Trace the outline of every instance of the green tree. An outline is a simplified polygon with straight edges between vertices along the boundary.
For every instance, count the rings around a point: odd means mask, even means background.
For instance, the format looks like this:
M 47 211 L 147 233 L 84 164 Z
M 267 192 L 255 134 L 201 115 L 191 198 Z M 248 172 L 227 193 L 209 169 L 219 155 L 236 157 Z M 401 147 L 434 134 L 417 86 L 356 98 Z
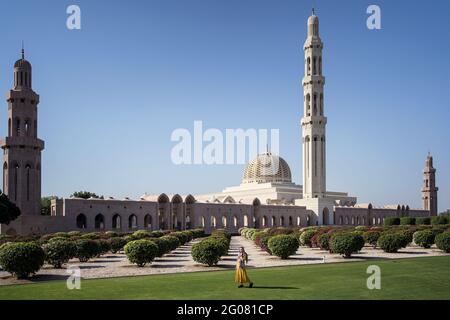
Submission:
M 87 199 L 91 198 L 102 199 L 103 199 L 103 196 L 99 196 L 96 194 L 92 192 L 86 191 L 76 191 L 70 196 L 73 197 Z
M 0 224 L 8 224 L 12 221 L 16 219 L 21 213 L 19 208 L 13 203 L 12 203 L 6 195 L 0 190 Z
M 50 210 L 51 204 L 51 200 L 55 199 L 59 199 L 55 196 L 49 196 L 45 197 L 42 197 L 41 200 L 41 215 L 49 215 L 51 214 Z

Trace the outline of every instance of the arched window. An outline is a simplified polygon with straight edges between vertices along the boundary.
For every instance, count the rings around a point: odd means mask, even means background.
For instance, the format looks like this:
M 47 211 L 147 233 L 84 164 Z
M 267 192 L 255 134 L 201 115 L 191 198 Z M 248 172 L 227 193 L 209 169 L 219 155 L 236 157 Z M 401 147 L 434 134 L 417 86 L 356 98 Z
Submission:
M 317 61 L 316 57 L 313 57 L 313 75 L 316 75 L 317 74 L 317 70 L 316 65 Z
M 297 226 L 301 226 L 301 218 L 299 215 L 297 218 Z
M 11 119 L 10 117 L 8 120 L 8 135 L 11 136 L 12 136 L 11 120 Z
M 20 119 L 18 118 L 16 118 L 15 125 L 15 132 L 16 136 L 20 136 Z
M 149 229 L 153 228 L 152 227 L 152 218 L 150 214 L 146 214 L 148 215 L 145 215 L 144 220 L 144 228 Z
M 210 221 L 210 226 L 214 228 L 216 227 L 216 218 L 213 216 L 211 216 Z
M 311 97 L 309 93 L 306 96 L 306 116 L 310 116 L 311 114 Z
M 319 75 L 322 75 L 322 58 L 320 55 L 319 60 Z
M 205 219 L 202 215 L 200 218 L 200 224 L 203 229 L 205 226 Z
M 104 229 L 105 225 L 104 224 L 104 216 L 101 214 L 97 214 L 95 218 L 95 229 Z
M 273 216 L 272 215 L 271 222 L 271 226 L 276 226 L 276 218 Z
M 324 113 L 323 112 L 323 93 L 321 93 L 320 96 L 319 107 L 320 105 L 320 114 L 322 117 Z
M 238 226 L 238 218 L 235 216 L 233 216 L 233 226 L 236 227 Z
M 5 191 L 5 188 L 7 184 L 7 171 L 8 167 L 7 162 L 4 162 L 3 169 L 3 189 L 1 190 Z
M 263 227 L 267 227 L 267 218 L 268 217 L 264 216 L 262 218 L 262 225 Z
M 314 143 L 313 147 L 314 149 L 313 153 L 314 157 L 314 176 L 317 176 L 317 137 L 314 137 Z
M 311 66 L 311 60 L 309 56 L 307 59 L 307 74 L 308 76 L 311 75 L 311 68 L 310 64 Z
M 20 168 L 19 164 L 16 163 L 14 167 L 14 199 L 17 200 L 18 186 L 18 182 L 19 168 Z
M 245 215 L 243 216 L 244 226 L 244 227 L 248 227 L 248 217 L 249 216 Z
M 293 220 L 292 216 L 289 216 L 289 226 L 293 226 Z
M 136 215 L 132 214 L 129 217 L 128 221 L 128 225 L 129 229 L 134 229 L 138 228 L 137 218 Z
M 284 216 L 281 216 L 280 219 L 280 226 L 284 226 L 285 221 L 284 220 Z
M 307 224 L 307 226 L 310 226 L 311 225 L 311 221 L 309 220 L 311 220 L 309 214 L 306 218 Z
M 25 136 L 28 136 L 29 134 L 29 120 L 27 120 L 29 119 L 25 120 L 24 124 L 25 130 Z
M 222 225 L 223 227 L 227 227 L 227 217 L 226 216 L 222 216 Z
M 83 214 L 78 214 L 76 218 L 76 222 L 77 228 L 82 229 L 86 229 L 87 227 L 87 220 L 85 215 Z
M 112 219 L 112 228 L 115 229 L 121 229 L 121 216 L 119 214 L 115 214 Z
M 31 167 L 28 163 L 26 166 L 26 193 L 27 201 L 31 200 L 30 199 L 30 173 Z
M 343 218 L 341 215 L 339 218 L 339 224 L 342 225 L 343 223 Z
M 313 98 L 313 115 L 316 116 L 317 114 L 317 95 L 318 94 L 314 93 Z

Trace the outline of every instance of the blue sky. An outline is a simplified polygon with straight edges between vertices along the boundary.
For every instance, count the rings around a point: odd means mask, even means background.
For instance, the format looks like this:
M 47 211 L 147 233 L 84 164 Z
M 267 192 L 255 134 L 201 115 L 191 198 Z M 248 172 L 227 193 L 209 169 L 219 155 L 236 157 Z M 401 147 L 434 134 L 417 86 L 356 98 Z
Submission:
M 26 55 L 33 65 L 34 90 L 42 96 L 39 108 L 39 136 L 47 142 L 43 155 L 43 195 L 67 196 L 75 190 L 85 189 L 107 196 L 138 197 L 144 193 L 202 193 L 218 191 L 240 182 L 244 165 L 174 165 L 170 158 L 172 130 L 179 128 L 192 129 L 194 120 L 202 120 L 205 128 L 280 128 L 280 153 L 290 165 L 295 182 L 301 183 L 301 136 L 303 57 L 302 47 L 306 34 L 306 22 L 313 4 L 320 19 L 320 32 L 324 43 L 325 111 L 327 116 L 328 190 L 348 191 L 362 202 L 379 204 L 404 203 L 416 208 L 421 206 L 420 193 L 423 166 L 427 152 L 432 151 L 438 172 L 439 206 L 441 211 L 450 207 L 449 127 L 450 111 L 450 25 L 448 1 L 324 1 L 226 0 L 94 1 L 33 1 L 16 0 L 0 2 L 0 27 L 3 46 L 0 52 L 0 92 L 5 93 L 12 87 L 12 64 L 19 58 L 21 39 L 25 41 Z M 72 4 L 80 5 L 82 15 L 82 30 L 66 29 L 66 7 Z M 366 9 L 372 3 L 381 7 L 382 30 L 368 30 Z M 0 133 L 6 134 L 6 101 L 0 111 Z

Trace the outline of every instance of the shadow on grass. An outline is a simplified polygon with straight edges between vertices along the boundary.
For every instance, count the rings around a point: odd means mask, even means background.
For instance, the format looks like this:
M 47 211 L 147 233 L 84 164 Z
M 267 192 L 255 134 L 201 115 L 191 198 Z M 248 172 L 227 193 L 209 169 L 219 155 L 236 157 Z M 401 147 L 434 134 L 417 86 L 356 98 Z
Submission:
M 280 286 L 279 286 L 253 286 L 253 289 L 300 289 L 297 287 Z

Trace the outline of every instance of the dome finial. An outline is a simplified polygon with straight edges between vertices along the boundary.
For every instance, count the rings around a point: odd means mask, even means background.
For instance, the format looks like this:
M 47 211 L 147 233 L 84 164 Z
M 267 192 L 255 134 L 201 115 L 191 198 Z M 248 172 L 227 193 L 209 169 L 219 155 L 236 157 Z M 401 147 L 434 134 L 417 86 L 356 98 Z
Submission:
M 315 15 L 315 9 L 316 8 L 312 7 L 312 15 Z
M 24 46 L 24 42 L 22 39 L 22 48 L 21 53 L 23 61 L 25 59 Z

